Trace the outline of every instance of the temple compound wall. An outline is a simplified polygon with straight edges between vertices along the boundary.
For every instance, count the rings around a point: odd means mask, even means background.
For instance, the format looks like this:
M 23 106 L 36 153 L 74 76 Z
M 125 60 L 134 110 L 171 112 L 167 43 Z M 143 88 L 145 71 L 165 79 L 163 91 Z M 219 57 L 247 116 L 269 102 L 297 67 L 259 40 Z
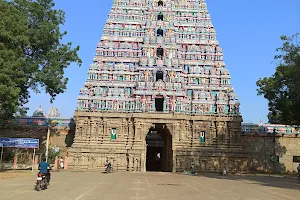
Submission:
M 64 157 L 67 153 L 67 148 L 71 146 L 73 142 L 75 131 L 75 122 L 73 119 L 56 117 L 41 115 L 36 116 L 34 112 L 34 115 L 30 117 L 24 117 L 15 119 L 8 124 L 4 127 L 0 127 L 0 137 L 5 138 L 32 138 L 39 139 L 39 149 L 35 150 L 37 155 L 42 155 L 45 153 L 47 136 L 48 129 L 50 135 L 49 148 L 60 152 L 59 155 Z M 7 153 L 14 152 L 21 155 L 28 150 L 26 149 L 8 148 L 4 148 L 4 154 L 9 154 Z M 32 159 L 32 156 L 28 158 Z M 29 152 L 32 153 L 32 151 Z
M 162 125 L 166 127 L 171 136 L 165 144 L 169 142 L 172 144 L 167 145 L 164 159 L 166 163 L 161 171 L 181 171 L 189 169 L 193 163 L 195 167 L 196 171 L 217 171 L 225 166 L 230 170 L 238 170 L 247 166 L 247 154 L 242 150 L 242 146 L 240 142 L 240 130 L 241 118 L 237 117 L 207 116 L 193 116 L 163 113 L 159 114 L 133 113 L 129 114 L 123 113 L 102 113 L 76 112 L 76 118 L 77 124 L 74 144 L 68 151 L 68 168 L 87 170 L 103 169 L 103 164 L 108 159 L 113 165 L 116 170 L 129 171 L 146 171 L 147 167 L 147 136 L 151 129 L 155 129 L 156 126 Z M 116 135 L 112 135 L 114 131 Z
M 247 168 L 249 172 L 268 172 L 272 171 L 279 172 L 296 172 L 297 167 L 300 163 L 300 132 L 298 128 L 294 126 L 283 125 L 273 124 L 260 124 L 244 123 L 242 125 L 240 141 L 243 146 L 244 151 L 248 153 L 248 161 Z
M 224 163 L 228 165 L 233 159 L 237 160 L 235 167 L 238 172 L 239 161 L 244 164 L 239 168 L 245 172 L 268 172 L 272 171 L 281 172 L 294 172 L 300 161 L 300 131 L 293 126 L 270 124 L 252 124 L 242 123 L 240 132 L 237 135 L 237 128 L 232 129 L 231 126 L 238 126 L 238 117 L 236 123 L 228 122 L 233 118 L 227 117 L 198 117 L 192 116 L 186 117 L 176 114 L 166 114 L 162 113 L 158 115 L 154 113 L 150 115 L 140 113 L 139 115 L 125 114 L 103 113 L 99 116 L 95 113 L 90 114 L 77 112 L 77 118 L 81 120 L 76 130 L 74 120 L 65 118 L 52 118 L 56 125 L 51 127 L 50 148 L 59 148 L 62 156 L 71 162 L 71 169 L 78 169 L 89 170 L 96 169 L 103 170 L 103 163 L 107 158 L 116 164 L 116 170 L 141 171 L 142 154 L 147 157 L 147 148 L 142 144 L 147 145 L 147 141 L 154 138 L 147 138 L 150 134 L 152 128 L 159 127 L 160 123 L 167 127 L 168 131 L 162 134 L 169 134 L 173 137 L 167 141 L 172 144 L 165 145 L 171 149 L 172 156 L 166 156 L 162 158 L 166 160 L 165 167 L 161 170 L 173 171 L 173 153 L 176 155 L 174 159 L 177 166 L 176 171 L 181 171 L 190 167 L 193 162 L 197 171 L 216 171 L 220 169 Z M 0 137 L 35 138 L 39 138 L 41 143 L 41 147 L 37 152 L 43 151 L 46 138 L 49 119 L 44 117 L 36 117 L 24 117 L 13 121 L 11 125 L 5 128 L 0 128 Z M 70 148 L 73 143 L 73 139 L 76 131 L 81 134 L 76 137 L 76 143 Z M 217 132 L 217 125 L 224 125 L 222 129 Z M 235 153 L 240 152 L 240 148 L 242 148 L 240 155 L 229 157 Z M 139 130 L 141 134 L 140 139 L 135 139 Z M 116 129 L 116 136 L 112 137 L 112 130 Z M 90 149 L 85 152 L 81 152 L 81 148 Z M 94 137 L 89 138 L 92 134 L 88 131 L 93 131 Z M 221 133 L 229 133 L 229 129 L 231 134 L 227 136 Z M 21 157 L 18 157 L 18 163 L 21 162 Z M 85 160 L 86 164 L 78 165 Z M 204 137 L 201 137 L 201 133 L 205 132 Z M 94 146 L 88 147 L 89 144 L 94 144 Z M 239 143 L 234 142 L 239 138 Z M 67 155 L 67 148 L 69 148 L 69 152 Z M 77 163 L 75 167 L 74 158 Z M 247 163 L 243 162 L 246 158 Z M 225 147 L 230 145 L 229 149 Z
M 297 134 L 281 135 L 277 134 L 275 137 L 271 134 L 260 134 L 260 135 L 253 133 L 242 133 L 240 139 L 241 137 L 241 143 L 245 152 L 248 152 L 248 159 L 247 168 L 249 172 L 296 172 L 297 167 L 300 163 L 300 138 Z

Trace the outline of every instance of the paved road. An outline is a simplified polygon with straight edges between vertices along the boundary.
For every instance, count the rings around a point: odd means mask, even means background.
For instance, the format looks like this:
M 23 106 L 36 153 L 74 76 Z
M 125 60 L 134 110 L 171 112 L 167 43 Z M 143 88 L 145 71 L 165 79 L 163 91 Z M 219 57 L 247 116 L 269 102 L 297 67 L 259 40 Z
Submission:
M 300 184 L 295 180 L 283 178 L 267 177 L 239 176 L 232 176 L 222 177 L 215 175 L 208 175 L 194 176 L 166 173 L 120 173 L 104 174 L 100 172 L 90 172 L 86 173 L 74 172 L 61 172 L 57 173 L 52 173 L 52 180 L 51 184 L 47 190 L 39 192 L 34 191 L 35 174 L 23 177 L 4 180 L 0 180 L 0 199 L 7 200 L 98 200 L 193 200 L 300 200 Z

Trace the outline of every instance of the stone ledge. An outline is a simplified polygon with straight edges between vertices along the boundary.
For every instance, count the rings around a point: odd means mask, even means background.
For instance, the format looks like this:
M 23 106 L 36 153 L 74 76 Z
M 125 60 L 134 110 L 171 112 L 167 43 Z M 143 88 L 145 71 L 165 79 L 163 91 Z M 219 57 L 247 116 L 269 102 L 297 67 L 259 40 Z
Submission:
M 163 121 L 160 123 L 170 123 L 168 122 L 164 122 L 171 120 L 171 121 L 180 120 L 190 120 L 211 121 L 225 121 L 242 122 L 242 118 L 241 116 L 215 115 L 196 115 L 188 114 L 166 113 L 158 113 L 160 112 L 154 113 L 132 113 L 110 112 L 89 112 L 75 111 L 74 115 L 76 118 L 81 117 L 95 117 L 116 118 L 130 118 L 151 119 L 155 119 L 155 120 L 159 119 Z

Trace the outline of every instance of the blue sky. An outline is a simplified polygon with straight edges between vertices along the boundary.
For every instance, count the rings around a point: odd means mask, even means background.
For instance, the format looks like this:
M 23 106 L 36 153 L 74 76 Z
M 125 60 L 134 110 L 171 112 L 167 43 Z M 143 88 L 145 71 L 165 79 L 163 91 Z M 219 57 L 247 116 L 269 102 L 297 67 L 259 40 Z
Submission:
M 252 121 L 258 123 L 261 118 L 264 122 L 268 122 L 266 116 L 268 112 L 267 101 L 261 96 L 257 96 L 256 89 L 256 81 L 261 77 L 269 76 L 275 72 L 275 66 L 273 60 L 276 48 L 281 46 L 280 36 L 283 34 L 289 35 L 300 31 L 300 0 L 206 0 L 212 18 L 212 22 L 216 29 L 217 33 L 217 38 L 224 52 L 225 62 L 232 77 L 232 84 L 239 97 L 241 104 L 241 111 L 243 116 L 244 122 L 248 122 Z M 67 30 L 68 34 L 63 40 L 70 41 L 75 45 L 80 45 L 80 50 L 79 55 L 84 62 L 81 68 L 73 64 L 67 69 L 65 75 L 69 78 L 68 89 L 64 94 L 60 94 L 56 99 L 53 104 L 50 104 L 50 97 L 42 92 L 41 94 L 33 94 L 28 104 L 29 110 L 28 115 L 31 115 L 36 108 L 41 105 L 46 113 L 54 104 L 60 111 L 62 117 L 72 117 L 77 104 L 77 98 L 80 90 L 87 78 L 88 67 L 92 62 L 95 52 L 96 45 L 101 37 L 103 28 L 109 11 L 112 5 L 113 0 L 90 0 L 86 1 L 82 0 L 71 1 L 63 0 L 55 0 L 57 8 L 62 9 L 66 12 L 66 22 L 63 29 Z

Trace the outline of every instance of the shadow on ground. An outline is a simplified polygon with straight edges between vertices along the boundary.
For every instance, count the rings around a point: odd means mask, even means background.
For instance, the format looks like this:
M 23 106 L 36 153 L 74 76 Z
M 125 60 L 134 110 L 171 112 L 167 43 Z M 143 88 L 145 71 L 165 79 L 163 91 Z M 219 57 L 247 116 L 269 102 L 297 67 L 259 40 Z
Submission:
M 296 176 L 295 177 L 287 178 L 277 175 L 279 176 L 274 175 L 268 176 L 270 175 L 232 175 L 222 176 L 217 174 L 209 173 L 201 173 L 194 176 L 201 177 L 205 177 L 215 179 L 226 180 L 230 180 L 239 182 L 240 181 L 246 181 L 250 184 L 259 184 L 262 186 L 273 187 L 291 189 L 300 189 L 300 184 Z M 190 176 L 192 175 L 188 175 L 186 176 Z

